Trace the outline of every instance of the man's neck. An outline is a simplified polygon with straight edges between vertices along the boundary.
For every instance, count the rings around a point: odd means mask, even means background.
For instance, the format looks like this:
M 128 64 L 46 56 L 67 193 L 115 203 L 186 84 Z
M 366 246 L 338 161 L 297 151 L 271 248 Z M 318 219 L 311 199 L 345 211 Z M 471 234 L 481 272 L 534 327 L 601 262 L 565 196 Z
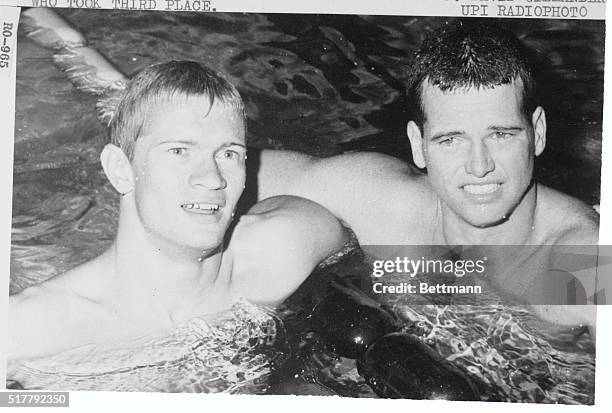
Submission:
M 204 308 L 219 309 L 228 305 L 227 280 L 223 275 L 228 273 L 223 267 L 223 253 L 221 247 L 213 251 L 203 252 L 178 247 L 154 238 L 138 225 L 124 226 L 120 224 L 117 237 L 111 248 L 107 251 L 105 259 L 113 276 L 114 295 L 113 300 L 120 308 L 137 318 L 145 317 L 154 320 L 158 320 L 166 326 L 174 325 L 195 315 Z
M 496 225 L 488 227 L 476 227 L 459 217 L 444 204 L 440 206 L 441 222 L 440 235 L 444 244 L 451 245 L 524 245 L 533 242 L 535 227 L 535 217 L 537 201 L 537 187 L 535 183 L 524 196 L 519 204 L 506 220 Z

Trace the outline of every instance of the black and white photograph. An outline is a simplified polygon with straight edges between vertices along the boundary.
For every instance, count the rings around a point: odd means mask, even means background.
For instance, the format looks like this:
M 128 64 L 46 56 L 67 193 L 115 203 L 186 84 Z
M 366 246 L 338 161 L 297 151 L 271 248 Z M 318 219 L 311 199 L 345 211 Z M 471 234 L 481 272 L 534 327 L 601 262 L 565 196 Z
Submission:
M 193 12 L 22 8 L 17 29 L 16 79 L 6 387 L 13 390 L 205 393 L 595 405 L 597 305 L 606 303 L 596 266 L 612 262 L 598 256 L 601 190 L 605 20 L 384 15 Z

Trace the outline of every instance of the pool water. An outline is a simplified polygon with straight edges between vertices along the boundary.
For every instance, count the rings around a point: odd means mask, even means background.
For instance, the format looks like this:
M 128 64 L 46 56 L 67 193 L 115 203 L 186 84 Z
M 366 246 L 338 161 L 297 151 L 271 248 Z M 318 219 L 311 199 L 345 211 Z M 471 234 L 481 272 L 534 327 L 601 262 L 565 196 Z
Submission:
M 244 97 L 249 118 L 248 137 L 251 147 L 292 149 L 323 156 L 350 150 L 371 150 L 391 154 L 410 162 L 410 149 L 404 132 L 406 119 L 404 93 L 405 67 L 427 31 L 441 23 L 441 19 L 386 16 L 215 14 L 70 10 L 58 11 L 83 32 L 92 47 L 100 51 L 128 75 L 152 63 L 175 59 L 198 60 L 226 74 Z M 10 294 L 65 271 L 102 253 L 114 237 L 119 199 L 102 172 L 98 158 L 107 136 L 94 111 L 96 97 L 76 90 L 53 64 L 52 52 L 37 46 L 20 32 L 18 57 Z M 594 347 L 585 336 L 579 339 L 536 321 L 526 309 L 500 306 L 495 302 L 477 307 L 412 306 L 401 302 L 389 304 L 394 312 L 405 319 L 405 326 L 473 377 L 487 400 L 575 403 L 593 403 L 595 362 Z M 506 21 L 524 42 L 537 51 L 542 63 L 542 87 L 549 128 L 547 149 L 537 162 L 536 171 L 539 181 L 593 204 L 599 203 L 602 102 L 603 98 L 604 23 L 591 21 Z M 375 397 L 373 393 L 357 373 L 353 361 L 339 358 L 327 350 L 309 329 L 307 315 L 324 282 L 316 275 L 280 311 L 292 357 L 271 375 L 274 382 L 294 377 L 321 385 L 340 395 Z M 368 275 L 364 257 L 357 251 L 325 269 L 349 278 Z M 275 392 L 272 387 L 247 387 L 246 392 Z
M 415 294 L 384 295 L 383 306 L 401 321 L 401 331 L 414 335 L 464 371 L 478 388 L 482 400 L 491 401 L 580 404 L 592 404 L 594 396 L 595 348 L 588 335 L 576 330 L 562 329 L 537 319 L 526 307 L 511 303 L 486 289 L 482 295 L 457 304 L 442 304 L 444 297 L 422 296 Z M 298 375 L 306 381 L 320 384 L 341 395 L 355 397 L 376 397 L 363 378 L 359 376 L 355 361 L 340 357 L 328 349 L 323 341 L 313 332 L 308 320 L 310 309 L 327 294 L 330 278 L 337 276 L 361 290 L 372 291 L 363 284 L 371 275 L 371 261 L 359 250 L 353 250 L 336 263 L 319 269 L 285 305 L 281 312 L 290 345 L 293 350 L 291 360 L 286 362 L 285 376 Z M 387 279 L 389 284 L 404 280 L 395 275 Z M 474 281 L 465 281 L 468 286 Z
M 229 310 L 210 317 L 196 317 L 167 334 L 143 337 L 127 342 L 105 346 L 89 345 L 62 352 L 58 354 L 19 362 L 10 368 L 17 372 L 11 377 L 26 389 L 57 390 L 77 389 L 81 390 L 181 392 L 213 393 L 224 392 L 233 393 L 237 392 L 262 393 L 268 389 L 267 379 L 273 365 L 281 363 L 283 358 L 284 335 L 276 329 L 282 325 L 273 315 L 263 309 L 244 301 L 239 301 Z

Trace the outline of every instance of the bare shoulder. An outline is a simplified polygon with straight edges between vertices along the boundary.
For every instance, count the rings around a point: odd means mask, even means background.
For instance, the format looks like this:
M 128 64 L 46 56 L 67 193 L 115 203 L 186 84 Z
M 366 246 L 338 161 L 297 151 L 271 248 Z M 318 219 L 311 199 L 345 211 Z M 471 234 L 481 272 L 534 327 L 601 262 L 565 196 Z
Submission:
M 319 240 L 317 234 L 321 232 L 329 232 L 332 228 L 343 234 L 343 229 L 338 220 L 326 209 L 313 201 L 295 196 L 275 196 L 262 201 L 253 206 L 240 220 L 236 230 L 242 237 L 253 236 L 259 237 L 267 235 L 278 235 L 280 230 L 285 234 L 297 228 L 310 228 L 306 238 L 310 240 Z
M 539 211 L 548 233 L 548 237 L 552 244 L 581 245 L 597 245 L 599 236 L 599 215 L 594 208 L 575 198 L 539 184 L 538 189 Z
M 275 304 L 280 302 L 294 291 L 310 273 L 318 263 L 342 247 L 347 240 L 346 230 L 330 212 L 314 202 L 294 196 L 280 196 L 267 199 L 255 205 L 245 216 L 241 217 L 230 242 L 229 249 L 234 262 L 232 277 L 233 290 L 242 297 L 266 304 Z
M 82 326 L 92 324 L 92 320 L 100 313 L 102 308 L 94 297 L 90 297 L 74 280 L 86 283 L 85 277 L 79 277 L 79 270 L 75 269 L 36 286 L 31 287 L 9 298 L 8 322 L 9 326 L 8 341 L 8 360 L 25 359 L 59 352 L 72 347 L 75 343 L 74 338 L 77 334 L 75 330 Z
M 8 316 L 9 320 L 8 343 L 8 360 L 25 359 L 54 353 L 64 348 L 68 340 L 63 340 L 70 335 L 68 327 L 74 306 L 75 298 L 72 294 L 48 288 L 44 285 L 31 287 L 16 295 L 9 298 Z

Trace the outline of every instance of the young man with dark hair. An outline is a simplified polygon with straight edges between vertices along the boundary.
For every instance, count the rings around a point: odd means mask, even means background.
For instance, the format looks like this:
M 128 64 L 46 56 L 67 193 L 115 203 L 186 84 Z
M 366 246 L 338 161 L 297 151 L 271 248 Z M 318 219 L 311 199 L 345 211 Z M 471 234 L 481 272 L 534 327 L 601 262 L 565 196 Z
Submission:
M 439 28 L 425 40 L 410 70 L 409 94 L 413 115 L 407 126 L 414 162 L 425 174 L 413 170 L 410 165 L 392 157 L 373 153 L 351 153 L 320 159 L 294 152 L 264 151 L 259 176 L 259 196 L 263 198 L 277 194 L 298 195 L 320 203 L 351 227 L 362 245 L 596 245 L 598 237 L 598 215 L 593 209 L 578 200 L 535 182 L 533 177 L 534 159 L 543 152 L 546 144 L 546 118 L 544 109 L 535 100 L 535 83 L 526 50 L 513 34 L 488 24 L 464 22 Z M 513 275 L 495 280 L 500 289 L 522 295 L 524 290 L 538 291 L 555 284 L 543 278 L 531 279 L 521 260 L 514 260 L 513 265 L 519 265 Z M 593 310 L 576 306 L 535 309 L 546 319 L 563 324 L 593 323 Z M 595 291 L 595 280 L 587 275 L 580 280 L 588 296 Z M 533 257 L 547 254 L 541 247 L 524 255 Z
M 289 196 L 274 197 L 258 203 L 237 223 L 228 244 L 224 242 L 245 183 L 245 118 L 243 102 L 233 85 L 211 70 L 195 62 L 171 62 L 146 68 L 128 83 L 110 123 L 112 143 L 106 146 L 101 155 L 102 166 L 110 182 L 121 195 L 117 235 L 109 250 L 93 260 L 11 297 L 9 307 L 8 357 L 10 379 L 11 362 L 45 356 L 88 345 L 111 345 L 171 331 L 191 318 L 227 310 L 239 299 L 270 305 L 281 302 L 296 289 L 320 261 L 345 243 L 345 231 L 335 217 L 312 201 Z

